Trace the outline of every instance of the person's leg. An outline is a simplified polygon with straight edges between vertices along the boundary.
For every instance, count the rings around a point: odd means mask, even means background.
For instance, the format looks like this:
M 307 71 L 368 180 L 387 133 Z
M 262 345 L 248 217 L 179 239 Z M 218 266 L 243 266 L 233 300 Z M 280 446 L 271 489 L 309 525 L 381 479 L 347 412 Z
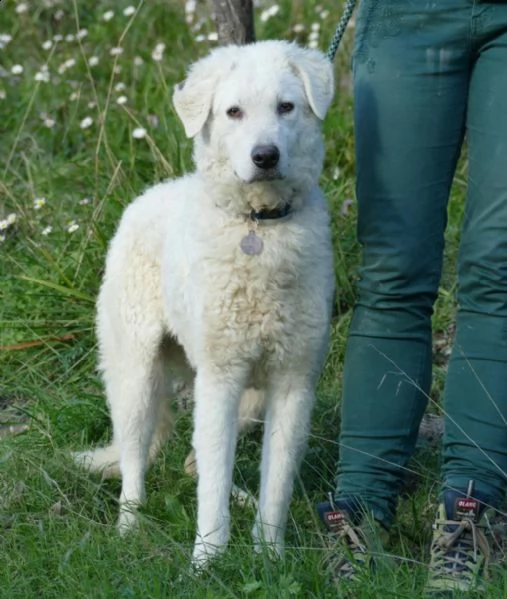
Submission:
M 507 123 L 505 116 L 507 97 L 507 3 L 474 3 L 471 36 L 474 52 L 469 91 L 467 126 L 469 165 L 468 195 L 462 232 L 459 265 L 458 311 L 455 341 L 448 370 L 444 406 L 446 414 L 443 454 L 443 485 L 438 512 L 434 523 L 426 594 L 483 589 L 491 552 L 491 520 L 503 499 L 506 488 L 507 456 Z
M 491 505 L 497 508 L 505 496 L 507 473 L 507 3 L 487 4 L 481 6 L 477 32 L 477 57 L 472 70 L 467 121 L 467 132 L 469 151 L 469 190 L 461 241 L 459 268 L 459 305 L 455 343 L 449 366 L 445 398 L 446 421 L 444 440 L 444 486 L 463 491 L 470 480 L 474 479 L 476 492 Z
M 374 517 L 387 526 L 391 523 L 405 467 L 415 444 L 419 424 L 427 402 L 431 375 L 431 316 L 440 278 L 448 195 L 463 138 L 469 78 L 468 36 L 472 3 L 443 0 L 433 5 L 388 1 L 364 0 L 358 17 L 354 63 L 354 81 L 359 223 L 358 233 L 363 249 L 363 260 L 358 287 L 359 294 L 350 329 L 345 364 L 339 466 L 335 498 L 339 502 L 347 498 L 360 498 Z

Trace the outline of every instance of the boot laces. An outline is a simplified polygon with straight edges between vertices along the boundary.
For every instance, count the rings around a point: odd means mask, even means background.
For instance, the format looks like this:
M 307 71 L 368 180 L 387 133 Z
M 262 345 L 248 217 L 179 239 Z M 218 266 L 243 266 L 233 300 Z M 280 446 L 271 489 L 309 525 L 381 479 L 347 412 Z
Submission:
M 451 520 L 440 521 L 437 526 L 442 528 L 441 534 L 435 541 L 433 549 L 435 558 L 434 568 L 442 574 L 452 576 L 474 575 L 474 567 L 477 563 L 480 552 L 484 555 L 485 569 L 489 561 L 490 551 L 489 543 L 480 527 L 470 519 L 464 519 L 459 522 Z
M 332 535 L 334 543 L 338 542 L 341 546 L 342 550 L 338 559 L 335 555 L 331 554 L 327 562 L 335 571 L 339 578 L 350 580 L 354 578 L 357 573 L 357 566 L 365 565 L 367 557 L 367 548 L 358 531 L 350 522 L 348 518 L 344 518 L 340 524 L 339 529 Z M 334 502 L 330 495 L 330 503 L 335 510 Z

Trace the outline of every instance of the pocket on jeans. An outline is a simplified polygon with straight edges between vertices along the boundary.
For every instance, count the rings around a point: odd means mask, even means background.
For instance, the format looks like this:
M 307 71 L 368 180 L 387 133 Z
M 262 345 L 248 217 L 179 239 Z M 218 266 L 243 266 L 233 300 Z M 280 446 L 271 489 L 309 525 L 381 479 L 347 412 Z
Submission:
M 401 2 L 398 0 L 361 0 L 357 14 L 354 47 L 352 55 L 352 68 L 357 63 L 366 63 L 370 56 L 370 49 L 379 46 L 384 39 L 398 35 L 402 30 L 402 23 L 407 17 L 407 13 L 409 9 L 406 2 Z

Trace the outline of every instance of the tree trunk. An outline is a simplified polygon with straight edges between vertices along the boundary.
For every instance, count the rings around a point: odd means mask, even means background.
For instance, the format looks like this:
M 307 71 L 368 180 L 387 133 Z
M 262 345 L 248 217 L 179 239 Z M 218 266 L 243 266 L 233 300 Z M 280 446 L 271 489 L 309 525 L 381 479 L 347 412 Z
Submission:
M 255 41 L 255 37 L 253 13 L 253 4 L 252 0 L 211 0 L 213 19 L 216 25 L 219 43 L 223 45 L 230 44 L 247 44 Z
M 420 425 L 419 432 L 419 436 L 423 438 L 431 444 L 436 444 L 440 442 L 443 435 L 444 427 L 444 422 L 442 417 L 431 414 L 425 414 Z

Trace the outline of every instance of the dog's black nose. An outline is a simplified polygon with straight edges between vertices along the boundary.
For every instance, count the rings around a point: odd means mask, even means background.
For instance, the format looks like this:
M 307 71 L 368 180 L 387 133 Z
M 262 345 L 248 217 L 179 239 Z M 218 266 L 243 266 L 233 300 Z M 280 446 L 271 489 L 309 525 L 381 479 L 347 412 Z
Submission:
M 277 165 L 280 157 L 280 153 L 278 149 L 275 145 L 259 145 L 254 147 L 252 151 L 251 156 L 253 163 L 258 167 L 262 169 L 271 169 Z

